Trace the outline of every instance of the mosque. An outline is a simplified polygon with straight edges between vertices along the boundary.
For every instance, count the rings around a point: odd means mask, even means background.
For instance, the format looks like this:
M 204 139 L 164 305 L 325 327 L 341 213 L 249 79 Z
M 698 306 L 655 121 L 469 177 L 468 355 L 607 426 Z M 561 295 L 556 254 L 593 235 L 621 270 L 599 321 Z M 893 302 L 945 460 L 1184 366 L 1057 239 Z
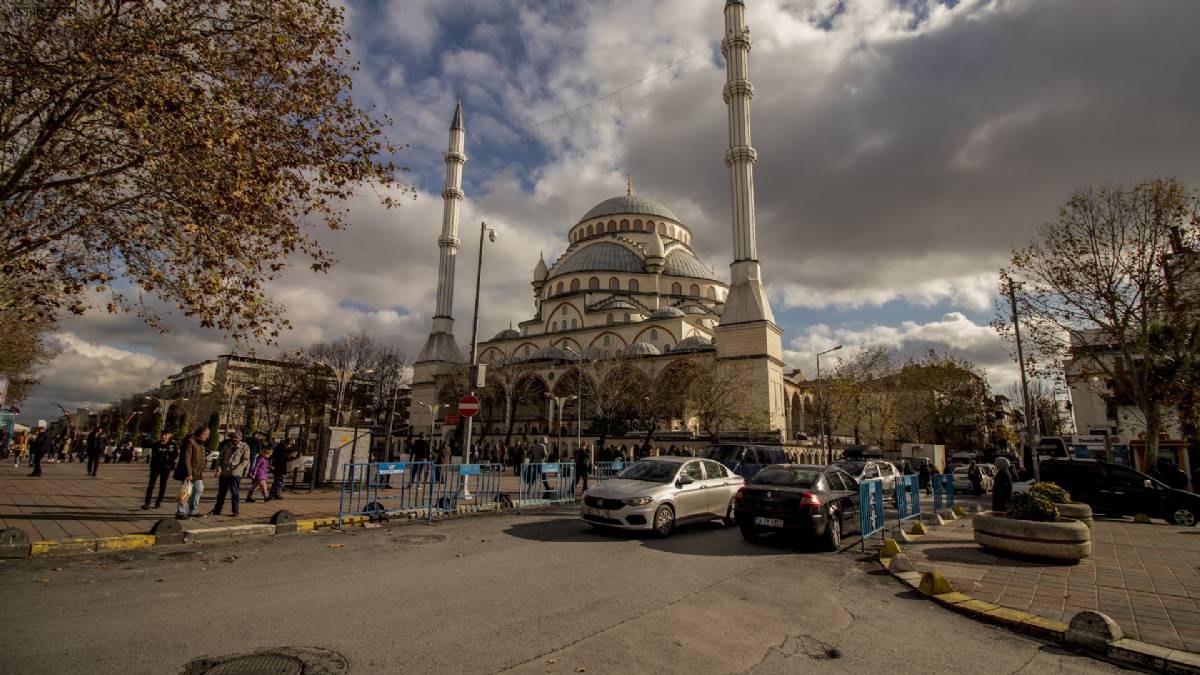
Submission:
M 604 383 L 589 381 L 605 374 L 582 365 L 615 358 L 650 382 L 681 375 L 684 368 L 719 368 L 736 373 L 742 384 L 738 404 L 754 411 L 741 434 L 788 444 L 812 429 L 816 405 L 800 371 L 784 373 L 780 327 L 776 324 L 763 285 L 757 252 L 753 172 L 757 154 L 751 144 L 750 103 L 754 89 L 747 76 L 751 42 L 742 0 L 726 0 L 723 48 L 728 75 L 722 94 L 729 110 L 729 148 L 724 157 L 731 174 L 731 228 L 734 242 L 729 284 L 694 253 L 692 230 L 664 204 L 634 192 L 631 182 L 623 194 L 604 200 L 585 213 L 567 230 L 567 248 L 549 264 L 540 255 L 531 273 L 535 315 L 477 344 L 478 363 L 486 365 L 484 413 L 473 439 L 563 434 L 564 438 L 594 438 L 590 394 Z M 454 112 L 447 153 L 436 308 L 429 337 L 414 366 L 410 418 L 414 431 L 434 430 L 464 391 L 467 361 L 453 334 L 452 306 L 463 168 L 466 162 L 462 104 Z M 659 431 L 672 438 L 705 439 L 704 431 L 685 405 Z M 804 447 L 798 455 L 816 461 L 821 459 L 819 449 Z M 489 400 L 500 408 L 487 410 Z

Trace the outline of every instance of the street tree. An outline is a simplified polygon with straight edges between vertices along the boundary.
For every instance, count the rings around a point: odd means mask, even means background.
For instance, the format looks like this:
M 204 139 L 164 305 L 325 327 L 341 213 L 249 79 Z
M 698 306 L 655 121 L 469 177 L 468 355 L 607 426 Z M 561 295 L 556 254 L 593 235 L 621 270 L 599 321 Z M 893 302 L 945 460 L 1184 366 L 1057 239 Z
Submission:
M 1152 327 L 1168 315 L 1171 296 L 1166 264 L 1179 240 L 1196 241 L 1196 193 L 1173 179 L 1155 179 L 1129 186 L 1112 185 L 1079 189 L 1068 198 L 1055 220 L 1041 227 L 1032 242 L 1014 251 L 1009 266 L 1001 270 L 1000 281 L 1002 296 L 1014 295 L 1023 337 L 1029 342 L 1029 365 L 1035 374 L 1069 369 L 1072 376 L 1108 382 L 1115 397 L 1136 407 L 1145 425 L 1146 464 L 1155 462 L 1163 427 L 1166 390 L 1161 384 L 1152 341 Z M 994 323 L 1002 336 L 1013 338 L 1013 327 L 1007 307 L 1002 307 Z
M 15 307 L 12 290 L 39 278 L 44 288 L 20 309 L 52 322 L 61 310 L 84 312 L 98 293 L 108 311 L 135 310 L 154 327 L 164 328 L 150 302 L 155 299 L 236 338 L 272 339 L 287 325 L 281 306 L 269 298 L 266 287 L 298 254 L 313 271 L 327 271 L 334 261 L 311 234 L 318 228 L 341 229 L 347 225 L 347 200 L 366 187 L 389 206 L 411 189 L 396 183 L 396 167 L 386 158 L 397 150 L 382 135 L 388 120 L 365 113 L 350 96 L 352 66 L 346 60 L 343 8 L 328 0 L 161 0 L 157 2 L 81 0 L 65 3 L 33 3 L 0 11 L 0 290 L 0 311 Z

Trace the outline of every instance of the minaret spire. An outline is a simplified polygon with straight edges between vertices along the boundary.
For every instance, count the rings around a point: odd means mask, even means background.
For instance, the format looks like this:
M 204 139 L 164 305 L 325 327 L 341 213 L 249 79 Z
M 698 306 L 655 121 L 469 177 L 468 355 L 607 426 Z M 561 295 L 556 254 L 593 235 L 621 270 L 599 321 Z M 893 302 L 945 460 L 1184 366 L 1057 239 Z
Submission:
M 721 46 L 727 67 L 727 83 L 722 91 L 728 109 L 729 148 L 724 159 L 731 172 L 733 245 L 735 258 L 731 266 L 731 288 L 721 320 L 722 325 L 764 320 L 773 323 L 774 318 L 763 287 L 757 253 L 753 169 L 758 155 L 751 144 L 750 121 L 750 101 L 755 90 L 748 78 L 748 57 L 751 41 L 745 18 L 744 0 L 727 0 L 724 11 L 725 33 Z
M 448 151 L 443 155 L 446 166 L 444 186 L 442 194 L 444 202 L 442 227 L 438 242 L 440 253 L 436 302 L 431 333 L 419 357 L 417 362 L 434 361 L 462 362 L 462 355 L 454 338 L 452 311 L 456 255 L 461 243 L 458 237 L 459 211 L 464 194 L 461 188 L 463 168 L 467 158 L 464 152 L 465 134 L 461 100 L 456 105 L 449 133 Z

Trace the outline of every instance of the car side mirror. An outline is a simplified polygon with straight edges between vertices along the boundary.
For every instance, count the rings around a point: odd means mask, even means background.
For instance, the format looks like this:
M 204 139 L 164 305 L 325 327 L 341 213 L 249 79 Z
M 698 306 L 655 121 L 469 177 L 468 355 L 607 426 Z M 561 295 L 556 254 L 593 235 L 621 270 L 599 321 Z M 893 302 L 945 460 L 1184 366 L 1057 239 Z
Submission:
M 676 486 L 681 488 L 682 487 L 694 483 L 694 479 L 690 476 L 685 474 L 678 477 L 676 482 Z
M 1143 486 L 1148 489 L 1152 489 L 1154 488 L 1154 484 L 1153 483 L 1150 479 L 1145 479 L 1143 482 Z

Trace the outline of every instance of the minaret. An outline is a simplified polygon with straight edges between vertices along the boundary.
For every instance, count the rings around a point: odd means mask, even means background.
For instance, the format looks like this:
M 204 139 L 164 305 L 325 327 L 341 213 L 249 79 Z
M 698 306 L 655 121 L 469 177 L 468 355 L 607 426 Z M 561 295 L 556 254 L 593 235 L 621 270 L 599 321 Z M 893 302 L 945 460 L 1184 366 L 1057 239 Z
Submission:
M 759 321 L 775 322 L 763 287 L 757 253 L 753 169 L 758 155 L 751 144 L 750 119 L 750 103 L 754 90 L 748 78 L 748 57 L 751 41 L 745 18 L 744 0 L 727 0 L 724 11 L 725 33 L 721 46 L 727 67 L 727 82 L 723 90 L 723 96 L 728 108 L 729 147 L 724 159 L 731 172 L 732 202 L 732 220 L 734 260 L 731 266 L 731 285 L 720 325 Z
M 751 42 L 745 18 L 746 9 L 743 0 L 727 0 L 724 9 L 725 34 L 721 45 L 727 68 L 727 80 L 722 94 L 728 108 L 729 147 L 724 159 L 731 173 L 733 252 L 730 289 L 715 336 L 716 358 L 733 373 L 744 379 L 746 411 L 759 421 L 747 424 L 752 429 L 785 432 L 782 344 L 782 331 L 776 324 L 763 286 L 757 253 L 753 170 L 757 155 L 751 144 L 750 121 L 750 101 L 753 95 L 753 87 L 748 79 L 748 58 Z
M 452 312 L 456 256 L 461 243 L 458 237 L 459 211 L 464 194 L 461 188 L 463 167 L 467 159 L 464 150 L 465 134 L 461 101 L 456 106 L 449 134 L 449 147 L 444 156 L 446 167 L 444 186 L 442 194 L 444 202 L 442 227 L 438 242 L 440 253 L 436 302 L 431 333 L 416 363 L 435 361 L 461 363 L 463 359 L 453 334 L 453 321 Z

